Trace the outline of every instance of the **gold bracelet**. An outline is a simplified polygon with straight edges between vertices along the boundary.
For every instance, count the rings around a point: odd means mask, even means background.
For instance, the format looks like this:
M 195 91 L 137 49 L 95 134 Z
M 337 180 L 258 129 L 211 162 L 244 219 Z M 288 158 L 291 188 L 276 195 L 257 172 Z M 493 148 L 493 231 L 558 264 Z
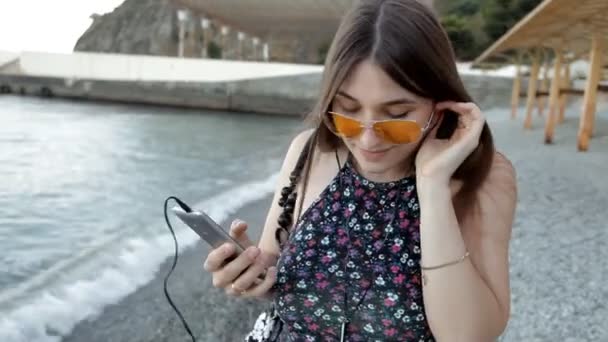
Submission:
M 462 257 L 457 260 L 434 266 L 427 267 L 421 266 L 421 269 L 426 271 L 431 270 L 437 269 L 449 266 L 463 262 L 469 255 L 469 254 L 468 250 Z

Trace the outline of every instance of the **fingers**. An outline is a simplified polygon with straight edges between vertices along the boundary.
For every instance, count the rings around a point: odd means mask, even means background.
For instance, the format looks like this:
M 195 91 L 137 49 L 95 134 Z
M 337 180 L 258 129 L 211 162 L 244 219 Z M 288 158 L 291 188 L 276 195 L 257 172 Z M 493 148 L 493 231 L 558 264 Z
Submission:
M 248 298 L 257 297 L 261 297 L 267 294 L 271 290 L 272 286 L 276 283 L 277 277 L 277 269 L 274 265 L 268 269 L 264 278 L 262 281 L 257 281 L 244 291 L 240 291 L 236 285 L 233 289 L 232 285 L 226 288 L 226 293 L 231 296 Z
M 204 269 L 209 272 L 215 272 L 221 269 L 227 259 L 234 255 L 236 252 L 236 247 L 231 243 L 226 243 L 221 246 L 217 248 L 212 250 L 208 255 L 204 263 Z
M 266 266 L 261 261 L 257 261 L 251 265 L 247 269 L 244 273 L 240 275 L 237 279 L 232 282 L 231 287 L 238 291 L 243 291 L 250 288 L 254 283 L 257 278 L 265 272 Z
M 239 244 L 245 248 L 255 245 L 251 240 L 246 233 L 248 227 L 247 223 L 239 219 L 237 219 L 232 222 L 229 234 L 232 238 L 236 240 Z
M 442 111 L 447 109 L 457 113 L 465 115 L 475 111 L 481 112 L 475 103 L 469 102 L 444 101 L 436 104 L 436 110 Z
M 225 287 L 225 291 L 229 295 L 237 297 L 244 297 L 248 298 L 253 297 L 262 297 L 266 295 L 276 281 L 277 277 L 276 263 L 277 258 L 274 254 L 260 252 L 260 254 L 252 265 L 228 286 Z
M 268 267 L 276 264 L 276 259 L 273 255 L 266 253 L 260 253 L 253 264 L 249 266 L 249 268 L 235 280 L 232 283 L 231 287 L 238 291 L 242 291 L 251 287 L 256 284 L 256 280 L 260 278 L 260 275 L 263 275 Z
M 469 102 L 462 102 L 447 101 L 436 104 L 436 110 L 438 111 L 449 110 L 458 114 L 459 114 L 459 120 L 464 126 L 464 128 L 472 130 L 474 136 L 478 136 L 481 132 L 485 123 L 485 118 L 483 114 L 479 108 L 475 103 Z
M 240 275 L 245 270 L 256 261 L 256 259 L 260 253 L 259 247 L 249 247 L 240 255 L 234 260 L 228 263 L 218 270 L 213 275 L 213 286 L 220 288 L 224 288 L 234 282 Z
M 221 246 L 211 251 L 204 263 L 204 270 L 211 272 L 216 272 L 226 263 L 227 259 L 234 255 L 236 252 L 236 246 L 230 243 L 226 243 Z M 247 223 L 237 219 L 232 222 L 229 235 L 239 243 L 244 249 L 254 245 L 249 238 L 246 233 L 247 227 Z

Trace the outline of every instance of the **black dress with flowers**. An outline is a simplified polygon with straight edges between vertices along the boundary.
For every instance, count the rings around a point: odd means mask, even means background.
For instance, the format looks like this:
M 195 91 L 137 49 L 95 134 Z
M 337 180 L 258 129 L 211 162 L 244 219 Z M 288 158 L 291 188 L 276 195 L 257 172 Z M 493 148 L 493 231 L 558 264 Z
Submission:
M 345 341 L 434 341 L 425 316 L 421 282 L 420 257 L 419 207 L 414 177 L 408 177 L 392 183 L 380 183 L 367 180 L 353 168 L 352 163 L 349 159 L 328 186 L 302 215 L 288 241 L 284 245 L 278 263 L 278 277 L 274 289 L 274 302 L 284 325 L 280 341 L 340 341 L 342 320 L 345 316 L 349 322 L 346 328 Z

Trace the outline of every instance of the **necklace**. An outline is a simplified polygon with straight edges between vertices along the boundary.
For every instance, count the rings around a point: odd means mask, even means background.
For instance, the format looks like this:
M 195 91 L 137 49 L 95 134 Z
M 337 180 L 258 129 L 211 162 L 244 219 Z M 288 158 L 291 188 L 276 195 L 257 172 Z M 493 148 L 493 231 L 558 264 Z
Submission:
M 347 330 L 350 320 L 347 316 L 348 307 L 347 282 L 344 285 L 344 304 L 343 315 L 339 320 L 341 324 L 340 329 L 340 342 L 345 342 L 346 340 Z M 386 242 L 388 237 L 387 228 L 392 226 L 393 223 L 398 214 L 399 204 L 399 200 L 401 193 L 399 187 L 397 187 L 397 195 L 395 199 L 395 206 L 392 217 L 388 224 L 385 226 L 383 243 L 379 250 L 379 254 L 383 252 L 386 246 Z M 378 277 L 372 264 L 373 275 L 374 281 L 365 290 L 363 294 L 355 306 L 355 310 L 350 314 L 353 314 L 359 310 L 360 306 L 366 298 L 368 292 L 373 286 Z M 350 229 L 348 228 L 348 224 L 344 225 L 348 239 L 348 243 L 343 274 L 346 275 L 347 271 L 347 266 L 350 260 L 351 242 Z M 342 180 L 343 175 L 340 173 L 339 178 L 340 189 L 344 192 L 344 188 Z M 336 158 L 338 165 L 339 170 L 340 168 L 340 160 L 336 151 Z

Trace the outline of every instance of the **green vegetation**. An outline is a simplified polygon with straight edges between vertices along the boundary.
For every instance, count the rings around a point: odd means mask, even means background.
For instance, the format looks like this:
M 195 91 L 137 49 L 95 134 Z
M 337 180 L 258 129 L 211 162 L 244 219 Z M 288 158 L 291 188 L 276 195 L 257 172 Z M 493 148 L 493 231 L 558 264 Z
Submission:
M 468 60 L 474 58 L 477 54 L 478 50 L 476 45 L 476 41 L 472 31 L 468 24 L 467 20 L 463 17 L 453 14 L 449 14 L 449 15 L 442 17 L 442 23 L 451 41 L 458 59 Z
M 454 47 L 458 60 L 471 60 L 480 54 L 490 45 L 504 34 L 538 5 L 543 1 L 541 0 L 436 0 L 435 5 L 440 15 L 442 23 Z
M 318 58 L 317 60 L 317 64 L 324 64 L 328 51 L 329 51 L 330 43 L 323 43 L 318 49 L 317 54 Z
M 210 58 L 214 59 L 218 59 L 222 58 L 222 50 L 221 46 L 214 41 L 210 41 L 208 45 L 207 46 L 207 53 L 209 57 Z

